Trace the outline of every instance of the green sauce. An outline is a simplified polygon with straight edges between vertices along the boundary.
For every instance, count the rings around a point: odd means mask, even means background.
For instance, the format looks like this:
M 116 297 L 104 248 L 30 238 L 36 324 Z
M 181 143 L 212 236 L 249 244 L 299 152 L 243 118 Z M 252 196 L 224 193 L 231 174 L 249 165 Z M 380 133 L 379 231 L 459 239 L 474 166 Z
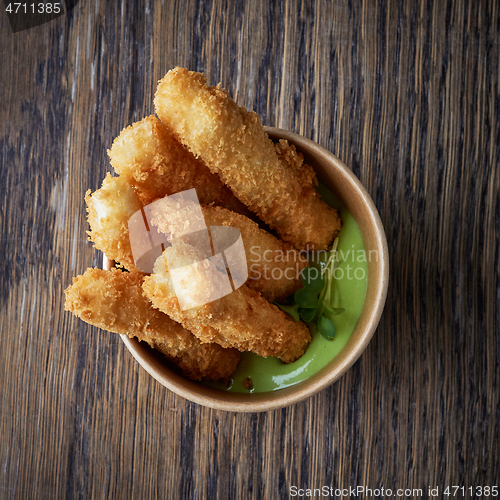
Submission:
M 313 334 L 313 340 L 303 356 L 293 363 L 286 364 L 273 357 L 264 358 L 249 352 L 242 353 L 242 358 L 229 386 L 214 382 L 204 384 L 221 390 L 240 393 L 252 393 L 273 391 L 294 385 L 306 379 L 327 365 L 342 349 L 354 330 L 361 313 L 365 297 L 367 281 L 367 264 L 362 238 L 355 220 L 338 198 L 324 186 L 320 185 L 318 189 L 323 200 L 330 206 L 339 210 L 343 222 L 343 226 L 338 237 L 339 241 L 337 249 L 340 259 L 333 282 L 331 303 L 333 307 L 344 308 L 345 312 L 335 318 L 336 334 L 333 340 L 329 341 L 317 333 Z M 252 387 L 247 389 L 243 384 L 246 378 L 250 378 Z M 317 254 L 313 257 L 317 259 Z

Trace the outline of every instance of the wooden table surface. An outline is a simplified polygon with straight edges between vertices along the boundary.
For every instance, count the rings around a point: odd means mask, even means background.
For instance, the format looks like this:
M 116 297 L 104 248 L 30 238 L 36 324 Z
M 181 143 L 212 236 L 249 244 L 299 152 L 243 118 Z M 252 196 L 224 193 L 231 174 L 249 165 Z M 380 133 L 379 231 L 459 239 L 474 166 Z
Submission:
M 0 14 L 1 81 L 0 92 L 1 215 L 0 310 L 2 348 L 0 352 L 0 498 L 154 498 L 197 499 L 289 498 L 299 488 L 346 488 L 423 489 L 420 498 L 430 498 L 429 487 L 438 489 L 442 499 L 445 486 L 484 487 L 498 485 L 500 474 L 500 239 L 500 3 L 496 1 L 313 0 L 308 2 L 163 0 L 96 2 L 82 0 L 64 16 L 13 35 L 5 11 Z M 154 112 L 153 99 L 157 81 L 174 65 L 205 72 L 210 83 L 222 82 L 239 104 L 258 111 L 264 124 L 300 133 L 335 153 L 359 177 L 376 203 L 386 230 L 390 254 L 390 288 L 383 316 L 371 344 L 349 372 L 328 389 L 293 407 L 257 414 L 236 414 L 208 409 L 182 399 L 155 382 L 134 360 L 118 337 L 89 326 L 63 311 L 63 290 L 89 266 L 100 266 L 102 258 L 86 240 L 85 190 L 95 190 L 110 167 L 106 151 L 122 128 Z M 475 488 L 466 498 L 482 498 Z M 370 498 L 388 498 L 381 491 Z

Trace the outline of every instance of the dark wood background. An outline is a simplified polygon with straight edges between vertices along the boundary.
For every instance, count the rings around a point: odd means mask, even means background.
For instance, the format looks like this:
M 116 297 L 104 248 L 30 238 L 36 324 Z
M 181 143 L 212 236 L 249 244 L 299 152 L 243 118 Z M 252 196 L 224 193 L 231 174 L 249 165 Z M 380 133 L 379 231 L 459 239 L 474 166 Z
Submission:
M 236 1 L 173 0 L 137 2 L 80 1 L 70 13 L 43 25 L 13 35 L 4 12 L 0 13 L 0 106 L 1 202 L 0 319 L 1 323 L 0 376 L 0 498 L 211 498 L 289 498 L 291 488 L 349 487 L 422 488 L 425 499 L 429 488 L 449 486 L 493 486 L 500 478 L 500 254 L 500 126 L 500 2 L 465 0 Z M 109 166 L 106 150 L 123 127 L 152 113 L 156 81 L 177 64 L 206 73 L 210 83 L 222 82 L 239 103 L 259 112 L 264 124 L 291 130 L 314 140 L 340 157 L 364 183 L 379 209 L 389 242 L 391 278 L 386 308 L 376 334 L 362 357 L 340 381 L 307 401 L 282 410 L 258 414 L 233 414 L 205 408 L 181 399 L 154 381 L 133 359 L 118 337 L 92 328 L 63 311 L 63 291 L 75 276 L 102 259 L 86 240 L 84 192 L 98 188 Z

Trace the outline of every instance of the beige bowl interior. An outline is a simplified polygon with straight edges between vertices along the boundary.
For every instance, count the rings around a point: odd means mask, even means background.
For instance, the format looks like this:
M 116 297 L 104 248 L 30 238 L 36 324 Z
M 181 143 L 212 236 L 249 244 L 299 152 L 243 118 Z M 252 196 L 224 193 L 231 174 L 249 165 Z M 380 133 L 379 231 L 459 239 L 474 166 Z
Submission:
M 362 236 L 366 253 L 377 257 L 367 261 L 367 291 L 361 316 L 353 333 L 341 352 L 324 368 L 306 380 L 294 386 L 267 393 L 241 394 L 219 391 L 189 380 L 179 374 L 157 353 L 145 343 L 122 336 L 123 341 L 134 357 L 144 369 L 160 383 L 177 394 L 191 401 L 213 408 L 238 412 L 255 412 L 271 410 L 294 404 L 311 396 L 330 385 L 344 374 L 353 364 L 365 349 L 375 331 L 383 309 L 387 292 L 389 273 L 387 243 L 382 224 L 374 203 L 365 189 L 351 171 L 334 155 L 310 140 L 293 133 L 275 128 L 265 127 L 266 131 L 273 140 L 283 138 L 296 145 L 297 149 L 303 153 L 307 162 L 315 168 L 319 179 L 341 199 L 356 220 Z M 105 258 L 103 267 L 109 269 L 113 263 Z

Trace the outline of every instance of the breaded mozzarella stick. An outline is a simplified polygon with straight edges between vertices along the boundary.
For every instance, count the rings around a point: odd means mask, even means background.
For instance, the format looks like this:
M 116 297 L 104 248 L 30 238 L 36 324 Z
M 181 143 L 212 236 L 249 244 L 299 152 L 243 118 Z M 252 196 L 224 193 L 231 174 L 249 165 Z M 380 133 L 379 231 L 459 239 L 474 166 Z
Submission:
M 192 300 L 196 303 L 200 303 L 218 291 L 219 282 L 209 279 L 203 280 L 197 275 L 196 280 L 186 279 L 184 288 L 175 287 L 168 267 L 189 266 L 195 262 L 201 262 L 191 246 L 180 242 L 166 249 L 156 262 L 154 273 L 144 278 L 143 289 L 153 305 L 189 330 L 203 342 L 215 342 L 224 347 L 235 347 L 241 351 L 250 351 L 264 357 L 275 356 L 287 363 L 295 361 L 304 353 L 311 340 L 310 334 L 304 323 L 296 322 L 275 306 L 271 304 L 258 293 L 244 285 L 227 295 L 199 306 L 182 310 L 178 300 Z
M 180 192 L 188 189 L 195 188 L 200 202 L 206 204 L 214 203 L 241 213 L 248 213 L 248 210 L 221 181 L 219 177 L 211 172 L 201 159 L 195 158 L 190 151 L 181 145 L 170 130 L 154 116 L 150 116 L 124 129 L 114 141 L 111 148 L 108 152 L 112 166 L 119 175 L 127 178 L 138 194 L 144 206 L 150 203 L 155 199 Z
M 129 273 L 114 269 L 110 271 L 89 268 L 84 274 L 73 279 L 73 284 L 65 290 L 66 298 L 65 309 L 72 312 L 85 322 L 111 332 L 138 338 L 161 351 L 167 358 L 180 367 L 184 375 L 194 380 L 207 379 L 211 380 L 228 379 L 235 369 L 240 357 L 239 351 L 224 349 L 216 344 L 203 344 L 190 332 L 161 312 L 153 308 L 149 301 L 143 294 L 142 287 L 143 275 L 138 273 Z
M 297 249 L 304 249 L 308 246 L 317 249 L 326 249 L 341 228 L 341 222 L 338 213 L 323 202 L 315 189 L 316 177 L 312 168 L 304 164 L 300 156 L 290 154 L 290 146 L 285 142 L 278 144 L 277 149 L 264 130 L 257 114 L 238 106 L 220 86 L 208 87 L 204 75 L 181 68 L 174 68 L 159 82 L 154 101 L 157 115 L 196 156 L 202 158 L 213 173 L 217 173 L 238 198 L 279 234 L 283 240 L 292 243 Z
M 88 214 L 88 220 L 91 230 L 88 234 L 90 241 L 94 242 L 95 248 L 104 252 L 108 258 L 114 260 L 122 265 L 129 271 L 136 271 L 129 239 L 128 221 L 133 214 L 142 208 L 139 198 L 127 179 L 120 177 L 113 177 L 108 173 L 102 184 L 101 188 L 91 194 L 90 190 L 86 193 L 85 198 Z
M 249 277 L 245 284 L 250 288 L 260 293 L 270 302 L 283 300 L 302 287 L 300 272 L 309 264 L 292 245 L 285 243 L 261 228 L 254 222 L 245 216 L 221 207 L 202 206 L 202 216 L 207 227 L 218 226 L 234 227 L 240 231 L 245 251 Z M 169 233 L 176 220 L 176 215 L 167 199 L 155 201 L 150 223 L 164 233 Z
M 241 233 L 247 259 L 249 278 L 246 283 L 248 287 L 260 293 L 270 302 L 284 300 L 303 286 L 300 279 L 300 272 L 309 264 L 291 244 L 282 241 L 260 227 L 256 223 L 245 216 L 220 207 L 201 207 L 208 226 L 228 226 L 237 228 Z

